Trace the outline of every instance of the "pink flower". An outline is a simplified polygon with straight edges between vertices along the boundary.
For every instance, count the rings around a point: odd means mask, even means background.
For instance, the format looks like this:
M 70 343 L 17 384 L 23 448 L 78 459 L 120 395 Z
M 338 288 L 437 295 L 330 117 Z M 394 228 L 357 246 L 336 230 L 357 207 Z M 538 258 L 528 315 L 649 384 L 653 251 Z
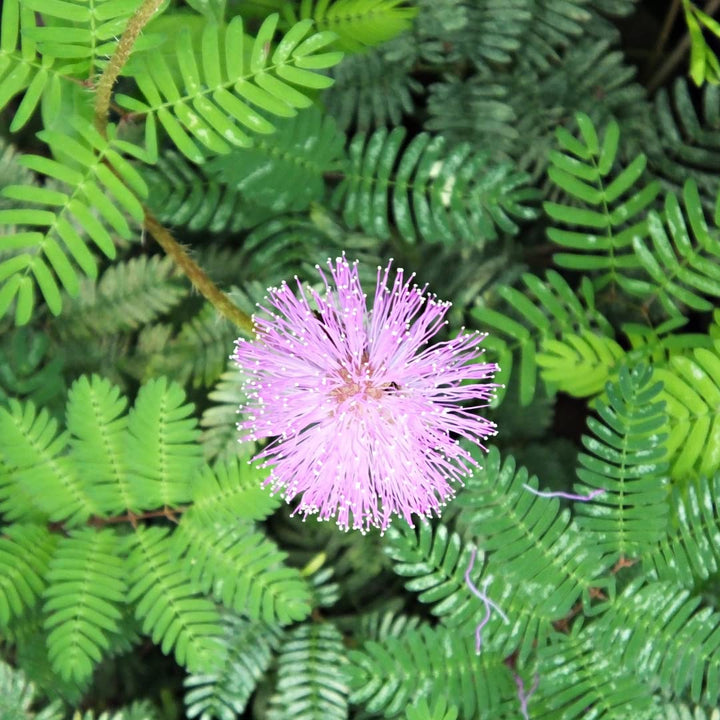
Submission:
M 269 290 L 269 308 L 254 318 L 257 336 L 253 341 L 238 339 L 234 357 L 246 376 L 247 403 L 241 409 L 246 419 L 237 426 L 246 433 L 240 440 L 274 439 L 255 457 L 272 469 L 266 482 L 289 501 L 301 494 L 298 512 L 325 520 L 335 517 L 339 527 L 366 530 L 372 526 L 386 529 L 394 515 L 402 516 L 412 527 L 412 514 L 431 516 L 454 495 L 453 481 L 461 483 L 477 463 L 458 440 L 465 439 L 482 447 L 482 440 L 496 434 L 495 424 L 472 412 L 492 400 L 496 384 L 487 383 L 498 369 L 496 364 L 482 363 L 478 343 L 485 337 L 477 333 L 466 334 L 429 346 L 429 342 L 447 323 L 444 318 L 450 305 L 428 295 L 398 268 L 391 285 L 389 278 L 392 261 L 384 271 L 379 267 L 373 305 L 369 310 L 356 269 L 344 257 L 328 262 L 330 278 L 317 266 L 326 288 L 323 295 L 298 283 L 296 295 L 286 283 Z M 474 407 L 461 407 L 462 401 L 482 402 Z

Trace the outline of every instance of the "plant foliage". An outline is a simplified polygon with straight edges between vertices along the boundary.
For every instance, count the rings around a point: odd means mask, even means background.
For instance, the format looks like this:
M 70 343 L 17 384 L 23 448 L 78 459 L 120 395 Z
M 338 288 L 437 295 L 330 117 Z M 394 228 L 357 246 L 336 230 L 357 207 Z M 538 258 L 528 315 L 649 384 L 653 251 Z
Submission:
M 122 94 L 117 101 L 132 112 L 146 114 L 148 127 L 154 127 L 156 118 L 180 151 L 193 162 L 202 163 L 207 154 L 226 154 L 234 147 L 247 147 L 253 143 L 251 133 L 272 133 L 276 127 L 258 111 L 276 117 L 293 117 L 299 108 L 311 107 L 310 91 L 327 87 L 332 81 L 317 70 L 333 66 L 343 57 L 338 51 L 318 52 L 331 43 L 335 36 L 328 31 L 308 35 L 313 23 L 309 20 L 299 21 L 289 30 L 271 55 L 268 47 L 278 22 L 278 14 L 268 16 L 249 45 L 247 56 L 244 48 L 245 34 L 241 17 L 237 16 L 224 28 L 209 22 L 204 28 L 200 42 L 200 57 L 196 58 L 190 31 L 182 28 L 175 41 L 175 56 L 169 63 L 162 54 L 147 56 L 135 69 L 134 78 L 143 96 L 144 102 Z
M 683 13 L 632 0 L 260 0 L 4 0 L 0 18 L 0 720 L 170 720 L 372 720 L 717 719 L 720 683 L 720 296 L 720 94 L 716 85 L 690 86 L 671 46 L 691 30 L 691 81 L 717 81 L 717 60 L 709 42 L 718 22 L 688 1 Z M 496 445 L 485 449 L 460 439 L 471 460 L 440 515 L 361 535 L 298 517 L 297 500 L 270 493 L 269 469 L 255 459 L 267 441 L 238 441 L 238 410 L 252 390 L 231 354 L 239 332 L 250 336 L 269 288 L 300 283 L 308 294 L 327 290 L 316 269 L 341 254 L 357 262 L 369 305 L 378 270 L 390 261 L 447 304 L 439 341 L 475 331 L 486 360 L 500 366 L 490 407 L 464 407 L 497 422 Z
M 554 260 L 559 266 L 595 274 L 594 287 L 601 289 L 608 285 L 619 284 L 627 289 L 626 275 L 640 266 L 640 261 L 632 250 L 634 239 L 647 236 L 647 222 L 642 213 L 657 197 L 661 186 L 655 181 L 639 187 L 647 162 L 645 155 L 639 155 L 624 169 L 617 171 L 616 164 L 620 135 L 619 126 L 615 123 L 609 124 L 601 140 L 590 118 L 583 114 L 577 114 L 580 137 L 575 137 L 563 128 L 558 129 L 556 138 L 561 149 L 550 154 L 551 166 L 548 172 L 550 178 L 574 203 L 545 202 L 544 208 L 550 219 L 576 229 L 553 227 L 548 230 L 548 237 L 557 244 L 577 252 L 556 254 Z

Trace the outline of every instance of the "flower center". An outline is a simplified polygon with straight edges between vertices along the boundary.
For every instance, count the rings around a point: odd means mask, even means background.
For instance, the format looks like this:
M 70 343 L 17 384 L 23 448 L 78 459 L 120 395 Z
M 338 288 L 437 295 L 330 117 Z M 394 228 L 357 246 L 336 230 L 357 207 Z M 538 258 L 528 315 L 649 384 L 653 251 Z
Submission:
M 379 400 L 387 393 L 399 390 L 398 385 L 394 382 L 376 383 L 373 378 L 374 371 L 371 365 L 363 358 L 362 364 L 355 372 L 351 372 L 347 367 L 343 367 L 338 373 L 340 381 L 330 392 L 331 397 L 339 404 L 349 400 L 363 401 L 368 399 Z

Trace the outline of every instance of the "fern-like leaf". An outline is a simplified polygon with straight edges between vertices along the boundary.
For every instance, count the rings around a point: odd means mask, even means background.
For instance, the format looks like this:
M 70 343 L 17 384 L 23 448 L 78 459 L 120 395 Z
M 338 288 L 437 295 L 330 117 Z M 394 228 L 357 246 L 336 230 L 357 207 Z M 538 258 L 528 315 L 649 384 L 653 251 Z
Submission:
M 401 125 L 403 114 L 410 115 L 414 108 L 413 94 L 421 94 L 424 86 L 411 75 L 412 55 L 407 53 L 391 53 L 392 44 L 369 50 L 363 53 L 346 57 L 333 71 L 335 82 L 326 92 L 323 99 L 327 110 L 336 120 L 339 127 L 346 130 L 352 124 L 359 132 L 382 126 L 396 126 Z
M 405 0 L 307 0 L 302 0 L 299 11 L 299 17 L 304 20 L 312 19 L 321 30 L 334 32 L 337 36 L 335 46 L 344 51 L 357 52 L 367 47 L 386 42 L 409 28 L 412 20 L 418 11 Z M 283 9 L 284 17 L 291 23 L 297 22 L 297 17 L 291 3 L 286 3 Z
M 127 453 L 129 468 L 143 487 L 140 509 L 150 509 L 166 506 L 170 507 L 190 501 L 192 497 L 191 480 L 202 464 L 202 449 L 197 442 L 199 435 L 196 420 L 190 416 L 193 410 L 193 405 L 185 403 L 185 393 L 179 385 L 168 382 L 164 377 L 147 382 L 141 389 L 128 419 Z
M 71 66 L 73 75 L 78 76 L 93 77 L 103 69 L 118 43 L 118 39 L 136 8 L 141 4 L 141 0 L 125 0 L 119 3 L 108 0 L 97 0 L 90 4 L 82 0 L 59 0 L 49 3 L 38 0 L 23 0 L 23 5 L 42 15 L 43 23 L 23 29 L 23 36 L 37 42 L 38 50 L 43 57 L 48 56 L 65 60 L 74 60 Z M 143 41 L 141 37 L 140 44 L 133 49 L 137 51 L 142 49 Z
M 643 560 L 660 580 L 672 582 L 692 589 L 698 581 L 706 580 L 720 570 L 720 547 L 716 539 L 720 536 L 720 477 L 716 474 L 712 478 L 700 477 L 689 483 L 682 489 L 675 487 L 670 501 L 671 512 L 666 536 L 655 546 L 647 548 Z
M 277 132 L 264 137 L 258 137 L 251 148 L 235 150 L 231 153 L 214 158 L 208 165 L 209 172 L 215 175 L 224 183 L 241 193 L 247 201 L 270 209 L 275 213 L 304 211 L 312 202 L 320 200 L 325 190 L 324 173 L 339 170 L 339 160 L 344 154 L 344 135 L 338 131 L 332 118 L 322 114 L 316 106 L 299 112 L 295 117 L 277 121 Z
M 623 332 L 627 337 L 631 347 L 627 353 L 625 363 L 630 364 L 641 364 L 650 363 L 662 367 L 668 365 L 670 358 L 678 355 L 691 356 L 693 351 L 698 348 L 712 349 L 714 339 L 712 335 L 712 331 L 708 334 L 693 332 L 675 332 L 688 323 L 688 318 L 676 314 L 654 327 L 638 323 L 623 323 L 621 327 Z
M 618 123 L 610 122 L 601 141 L 593 123 L 587 115 L 580 113 L 575 116 L 581 133 L 579 139 L 563 128 L 557 130 L 556 135 L 562 151 L 555 151 L 550 154 L 551 167 L 548 173 L 552 181 L 572 199 L 573 205 L 553 202 L 544 203 L 545 213 L 553 220 L 578 229 L 550 228 L 547 236 L 555 243 L 579 252 L 555 254 L 554 258 L 557 265 L 581 271 L 597 273 L 594 282 L 597 289 L 616 283 L 624 287 L 623 281 L 628 274 L 642 265 L 633 251 L 633 238 L 647 236 L 647 221 L 640 213 L 652 204 L 660 191 L 659 183 L 654 181 L 636 190 L 647 164 L 645 155 L 638 155 L 628 166 L 613 177 L 619 145 L 620 133 Z
M 600 652 L 611 653 L 614 661 L 646 682 L 652 678 L 666 692 L 678 695 L 687 692 L 696 703 L 703 699 L 714 705 L 720 696 L 720 634 L 717 630 L 720 615 L 709 607 L 700 607 L 701 598 L 673 584 L 657 582 L 646 583 L 640 578 L 628 585 L 609 608 L 589 629 L 592 641 Z
M 645 308 L 649 308 L 657 298 L 667 313 L 671 315 L 682 313 L 683 306 L 699 311 L 710 311 L 715 305 L 705 297 L 720 298 L 720 242 L 709 230 L 706 223 L 699 193 L 695 182 L 687 181 L 683 188 L 684 214 L 676 195 L 670 194 L 666 197 L 663 217 L 652 210 L 648 215 L 648 229 L 653 244 L 649 248 L 640 236 L 633 239 L 633 248 L 650 280 L 633 279 L 624 284 L 625 289 L 643 299 Z
M 585 542 L 583 536 L 571 522 L 568 509 L 560 512 L 558 499 L 537 497 L 523 486 L 536 489 L 537 481 L 523 468 L 516 470 L 513 457 L 509 455 L 502 464 L 498 450 L 491 448 L 482 468 L 473 474 L 457 501 L 462 507 L 463 522 L 478 536 L 478 548 L 492 552 L 488 559 L 488 569 L 532 589 L 525 601 L 557 619 L 563 618 L 580 598 L 587 613 L 596 613 L 602 605 L 592 605 L 591 590 L 600 587 L 614 595 L 614 580 L 599 575 L 608 565 L 596 547 Z
M 46 109 L 51 116 L 58 112 L 61 76 L 54 67 L 55 59 L 50 53 L 45 54 L 39 59 L 36 44 L 28 35 L 38 28 L 34 9 L 22 0 L 7 0 L 2 6 L 0 41 L 0 109 L 4 107 L 16 96 L 22 94 L 22 98 L 15 112 L 9 129 L 14 132 L 22 129 L 34 113 L 42 98 L 47 102 Z
M 454 705 L 448 705 L 444 698 L 440 698 L 431 708 L 424 699 L 420 701 L 414 706 L 407 709 L 406 720 L 457 720 L 458 716 L 458 708 Z
M 57 324 L 62 334 L 77 338 L 86 338 L 112 334 L 135 329 L 154 320 L 174 307 L 187 295 L 187 287 L 177 275 L 173 261 L 169 257 L 143 256 L 115 264 L 106 270 L 98 281 L 87 279 L 81 281 L 78 297 L 70 299 Z
M 368 712 L 389 718 L 397 716 L 409 705 L 424 699 L 434 702 L 441 697 L 450 697 L 460 710 L 461 717 L 483 717 L 486 713 L 491 714 L 503 699 L 514 694 L 514 686 L 508 668 L 503 665 L 501 657 L 492 653 L 476 655 L 473 636 L 465 637 L 445 628 L 432 629 L 427 626 L 405 632 L 401 638 L 388 637 L 382 644 L 374 641 L 366 642 L 361 650 L 350 651 L 351 702 L 361 704 Z
M 112 634 L 119 632 L 120 606 L 125 600 L 125 566 L 119 554 L 123 544 L 115 531 L 106 529 L 98 531 L 89 528 L 74 531 L 70 536 L 60 540 L 49 567 L 44 608 L 46 614 L 45 627 L 51 632 L 48 636 L 48 653 L 54 669 L 63 677 L 81 681 L 90 676 L 94 667 L 102 658 L 102 653 L 110 648 Z
M 536 193 L 525 186 L 528 178 L 505 163 L 488 169 L 486 158 L 473 152 L 469 143 L 450 148 L 443 137 L 420 132 L 401 153 L 400 148 L 406 129 L 399 127 L 389 132 L 384 127 L 369 135 L 359 134 L 352 141 L 349 148 L 350 160 L 346 176 L 333 195 L 334 206 L 342 206 L 344 219 L 351 228 L 360 227 L 366 232 L 382 240 L 390 237 L 390 203 L 392 207 L 392 219 L 400 235 L 409 242 L 425 241 L 452 244 L 459 240 L 475 244 L 495 240 L 500 232 L 514 234 L 519 230 L 515 220 L 526 220 L 535 217 L 535 211 L 528 203 Z M 392 172 L 397 162 L 397 172 Z
M 269 665 L 280 640 L 278 630 L 274 627 L 261 622 L 251 621 L 241 616 L 226 614 L 222 620 L 223 634 L 219 640 L 222 646 L 222 659 L 218 667 L 212 672 L 203 671 L 188 676 L 183 683 L 186 689 L 184 700 L 187 718 L 199 717 L 203 720 L 234 720 L 243 713 L 256 684 Z
M 194 585 L 185 571 L 184 563 L 173 558 L 172 551 L 172 539 L 165 528 L 157 527 L 137 529 L 133 536 L 133 546 L 128 559 L 130 588 L 127 599 L 130 604 L 137 601 L 135 616 L 142 621 L 142 631 L 152 636 L 153 642 L 159 645 L 163 653 L 168 654 L 173 651 L 177 662 L 193 672 L 209 672 L 222 657 L 222 647 L 217 639 L 221 634 L 220 617 L 213 603 L 206 598 L 197 596 Z
M 5 342 L 0 349 L 0 403 L 7 402 L 10 396 L 19 399 L 30 399 L 37 405 L 54 404 L 56 400 L 66 392 L 66 386 L 62 373 L 64 362 L 51 347 L 50 339 L 46 333 L 24 327 L 17 328 L 5 336 Z
M 211 461 L 230 461 L 238 457 L 244 458 L 254 455 L 255 444 L 251 442 L 239 443 L 236 424 L 238 407 L 245 400 L 244 377 L 238 367 L 231 367 L 220 376 L 216 385 L 208 394 L 208 398 L 212 403 L 203 413 L 200 423 L 203 430 L 201 438 L 206 460 Z
M 658 698 L 652 719 L 655 720 L 717 720 L 718 716 L 718 708 L 714 706 L 702 707 L 698 705 L 692 706 L 680 701 L 669 702 L 664 698 Z
M 192 232 L 205 231 L 234 234 L 242 230 L 254 227 L 273 216 L 273 212 L 268 208 L 248 200 L 244 195 L 218 178 L 206 163 L 201 165 L 192 164 L 179 153 L 168 149 L 161 158 L 156 168 L 146 168 L 145 173 L 154 196 L 149 199 L 149 205 L 164 223 L 172 227 L 182 227 Z M 213 249 L 206 247 L 206 252 Z
M 62 720 L 64 715 L 61 703 L 54 701 L 37 712 L 37 691 L 34 685 L 27 680 L 23 672 L 12 667 L 3 661 L 0 661 L 0 717 L 4 720 Z
M 331 43 L 336 36 L 328 31 L 308 35 L 313 24 L 312 20 L 303 20 L 291 27 L 271 54 L 271 44 L 279 16 L 274 13 L 265 19 L 249 49 L 249 63 L 245 47 L 246 38 L 241 16 L 235 16 L 226 28 L 210 22 L 203 29 L 198 63 L 189 28 L 181 28 L 175 44 L 176 55 L 171 65 L 162 54 L 143 55 L 134 67 L 134 77 L 145 100 L 141 101 L 122 94 L 116 96 L 117 103 L 136 113 L 145 114 L 153 130 L 156 117 L 180 152 L 194 162 L 203 163 L 206 154 L 226 154 L 234 147 L 249 147 L 253 138 L 247 133 L 271 133 L 276 127 L 264 116 L 293 117 L 298 109 L 312 105 L 311 91 L 328 87 L 333 80 L 317 71 L 334 65 L 343 57 L 341 52 L 317 52 Z
M 46 576 L 49 562 L 55 548 L 56 540 L 43 526 L 29 524 L 12 524 L 4 530 L 4 534 L 0 539 L 0 626 L 7 626 L 11 619 L 22 615 L 26 610 L 34 607 L 46 584 Z
M 477 600 L 471 595 L 464 576 L 469 566 L 474 546 L 464 545 L 458 533 L 449 533 L 444 525 L 440 525 L 434 533 L 429 523 L 421 522 L 418 529 L 391 527 L 386 534 L 387 541 L 383 549 L 394 561 L 393 569 L 399 576 L 409 578 L 405 583 L 406 590 L 419 592 L 418 598 L 420 602 L 434 604 L 430 612 L 441 617 L 447 625 L 456 626 L 478 612 Z M 482 570 L 482 563 L 478 560 L 474 568 L 472 579 L 476 585 Z
M 296 569 L 284 565 L 286 554 L 264 535 L 247 522 L 224 525 L 219 523 L 209 527 L 191 515 L 183 518 L 173 536 L 173 556 L 183 555 L 191 580 L 201 593 L 211 593 L 228 608 L 246 614 L 250 619 L 284 624 L 303 619 L 310 613 L 310 593 L 307 584 Z
M 0 317 L 6 313 L 12 302 L 16 300 L 15 316 L 17 324 L 27 324 L 33 311 L 36 284 L 52 314 L 58 315 L 63 307 L 58 281 L 72 297 L 79 293 L 79 277 L 72 261 L 89 277 L 96 278 L 98 267 L 83 235 L 84 233 L 107 258 L 115 258 L 116 251 L 111 232 L 130 239 L 131 233 L 126 214 L 141 224 L 144 216 L 140 199 L 147 195 L 147 188 L 141 176 L 121 154 L 130 152 L 137 154 L 130 143 L 114 140 L 114 129 L 109 127 L 109 140 L 103 137 L 88 123 L 77 119 L 73 124 L 86 143 L 54 131 L 45 130 L 37 135 L 64 157 L 72 156 L 73 165 L 36 155 L 24 155 L 19 162 L 49 179 L 59 181 L 61 190 L 31 185 L 11 185 L 3 189 L 2 194 L 33 207 L 0 210 L 0 226 L 16 226 L 12 233 L 0 234 L 0 249 L 12 250 L 12 256 L 0 262 Z
M 583 435 L 582 442 L 589 453 L 579 453 L 577 474 L 583 485 L 576 489 L 581 493 L 602 490 L 602 494 L 587 502 L 580 502 L 575 507 L 579 514 L 578 526 L 590 534 L 591 542 L 614 560 L 621 556 L 635 557 L 653 548 L 665 535 L 667 527 L 666 476 L 668 464 L 663 461 L 667 419 L 662 402 L 658 400 L 662 387 L 661 383 L 653 382 L 652 371 L 649 367 L 638 366 L 631 371 L 622 366 L 617 381 L 606 385 L 607 401 L 601 399 L 595 406 L 601 420 L 588 417 L 588 427 L 595 437 Z
M 664 389 L 659 398 L 665 401 L 669 420 L 669 436 L 665 444 L 672 477 L 680 479 L 691 473 L 711 476 L 720 466 L 720 341 L 715 341 L 713 349 L 696 348 L 690 357 L 679 355 L 670 358 L 669 366 L 656 371 L 656 378 L 663 382 Z
M 670 191 L 679 192 L 689 177 L 697 184 L 705 206 L 711 208 L 718 192 L 718 175 L 720 171 L 720 88 L 707 82 L 702 89 L 702 103 L 694 101 L 686 78 L 678 77 L 671 87 L 659 89 L 654 99 L 655 120 L 653 124 L 658 136 L 649 138 L 647 143 L 650 165 L 654 173 L 662 179 Z
M 583 24 L 588 22 L 592 17 L 584 0 L 532 0 L 532 20 L 527 23 L 525 33 L 519 37 L 523 63 L 541 69 L 549 68 L 552 63 L 560 60 L 559 51 L 567 47 L 583 33 Z
M 340 632 L 331 622 L 303 624 L 292 630 L 284 637 L 278 661 L 278 679 L 268 713 L 268 720 L 283 720 L 288 717 L 298 720 L 313 720 L 320 718 L 331 720 L 345 720 L 348 716 L 348 704 L 349 686 L 346 667 L 346 653 Z
M 503 313 L 489 307 L 477 307 L 471 312 L 479 327 L 492 328 L 493 332 L 485 339 L 484 344 L 492 358 L 499 363 L 501 370 L 497 377 L 498 382 L 507 384 L 519 359 L 519 399 L 522 406 L 530 405 L 535 395 L 539 370 L 538 353 L 549 341 L 557 339 L 572 329 L 576 334 L 584 336 L 594 335 L 599 337 L 598 342 L 608 342 L 613 331 L 611 325 L 595 307 L 595 292 L 589 279 L 584 277 L 577 292 L 556 271 L 548 271 L 545 282 L 530 273 L 521 275 L 526 288 L 524 292 L 508 286 L 500 286 L 497 293 L 509 309 Z M 504 393 L 501 388 L 499 398 L 503 398 Z
M 220 376 L 227 365 L 228 351 L 237 335 L 237 329 L 223 317 L 219 315 L 215 307 L 208 301 L 180 327 L 179 332 L 175 333 L 173 328 L 162 324 L 146 326 L 140 334 L 138 351 L 125 365 L 126 371 L 144 381 L 163 375 L 170 377 L 180 384 L 190 383 L 195 387 L 212 385 Z
M 4 470 L 0 478 L 0 507 L 12 517 L 32 519 L 38 511 L 52 521 L 63 521 L 70 525 L 80 525 L 92 515 L 101 513 L 101 509 L 89 492 L 83 478 L 79 476 L 66 452 L 69 437 L 65 431 L 57 435 L 57 422 L 43 409 L 38 413 L 32 403 L 21 404 L 11 398 L 8 409 L 0 407 L 0 458 Z
M 360 261 L 359 269 L 361 282 L 375 283 L 375 276 L 371 274 L 382 260 L 378 252 L 378 241 L 370 236 L 349 232 L 329 213 L 316 206 L 311 210 L 310 218 L 294 215 L 274 218 L 254 229 L 243 243 L 244 273 L 247 278 L 263 283 L 260 287 L 264 296 L 266 286 L 281 281 L 290 275 L 298 274 L 301 279 L 316 279 L 315 265 L 324 262 L 328 258 L 345 251 Z M 252 296 L 252 289 L 246 281 L 243 288 Z
M 553 338 L 544 338 L 541 348 L 542 352 L 536 354 L 536 361 L 541 370 L 541 376 L 548 385 L 556 390 L 577 397 L 590 397 L 599 393 L 625 355 L 623 348 L 612 338 L 585 331 L 580 334 L 566 333 L 560 341 Z
M 590 717 L 602 718 L 608 720 L 624 720 L 628 718 L 650 718 L 646 713 L 651 704 L 651 696 L 648 684 L 619 668 L 616 659 L 618 651 L 615 645 L 611 653 L 600 652 L 588 632 L 581 632 L 582 624 L 576 622 L 570 635 L 555 635 L 551 644 L 540 650 L 538 667 L 540 680 L 537 695 L 530 699 L 528 708 L 533 717 L 562 720 L 579 720 Z
M 238 458 L 233 458 L 226 461 L 218 461 L 212 469 L 207 467 L 193 479 L 193 504 L 186 516 L 192 515 L 194 523 L 211 525 L 217 522 L 224 525 L 243 520 L 259 521 L 264 519 L 277 509 L 281 502 L 279 498 L 260 486 L 268 473 Z
M 265 220 L 272 214 L 268 209 L 248 202 L 234 189 L 217 180 L 208 170 L 207 165 L 192 165 L 179 153 L 169 150 L 160 157 L 156 166 L 144 168 L 143 174 L 149 186 L 148 206 L 159 220 L 168 226 L 183 227 L 191 231 L 209 230 L 214 233 L 226 232 L 234 234 L 245 228 L 252 227 Z
M 82 377 L 74 383 L 68 396 L 67 413 L 67 429 L 71 432 L 72 463 L 77 472 L 87 478 L 83 485 L 103 515 L 117 514 L 126 509 L 137 510 L 135 498 L 142 497 L 147 489 L 144 482 L 134 478 L 129 471 L 127 452 L 127 401 L 118 388 L 98 376 Z

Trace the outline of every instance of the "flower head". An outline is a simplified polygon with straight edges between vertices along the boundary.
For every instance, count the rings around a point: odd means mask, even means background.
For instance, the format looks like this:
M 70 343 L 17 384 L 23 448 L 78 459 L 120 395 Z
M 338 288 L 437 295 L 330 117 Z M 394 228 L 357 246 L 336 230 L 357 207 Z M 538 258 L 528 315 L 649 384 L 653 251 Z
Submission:
M 497 385 L 487 382 L 499 368 L 494 364 L 479 362 L 481 334 L 471 332 L 430 346 L 429 341 L 447 324 L 444 319 L 450 304 L 439 301 L 405 277 L 401 267 L 390 280 L 391 264 L 378 270 L 374 301 L 369 310 L 355 264 L 349 264 L 344 256 L 328 263 L 330 277 L 318 266 L 326 290 L 323 294 L 297 284 L 296 294 L 286 283 L 269 290 L 266 307 L 254 318 L 257 336 L 253 341 L 238 339 L 234 357 L 246 375 L 247 402 L 241 411 L 246 417 L 238 426 L 246 439 L 275 438 L 255 457 L 272 469 L 266 483 L 289 500 L 301 495 L 296 512 L 326 520 L 335 517 L 341 529 L 387 528 L 393 515 L 401 516 L 412 526 L 412 514 L 431 516 L 454 495 L 453 481 L 461 482 L 477 462 L 458 441 L 462 438 L 481 445 L 485 438 L 496 434 L 495 425 L 459 403 L 468 400 L 488 404 Z

